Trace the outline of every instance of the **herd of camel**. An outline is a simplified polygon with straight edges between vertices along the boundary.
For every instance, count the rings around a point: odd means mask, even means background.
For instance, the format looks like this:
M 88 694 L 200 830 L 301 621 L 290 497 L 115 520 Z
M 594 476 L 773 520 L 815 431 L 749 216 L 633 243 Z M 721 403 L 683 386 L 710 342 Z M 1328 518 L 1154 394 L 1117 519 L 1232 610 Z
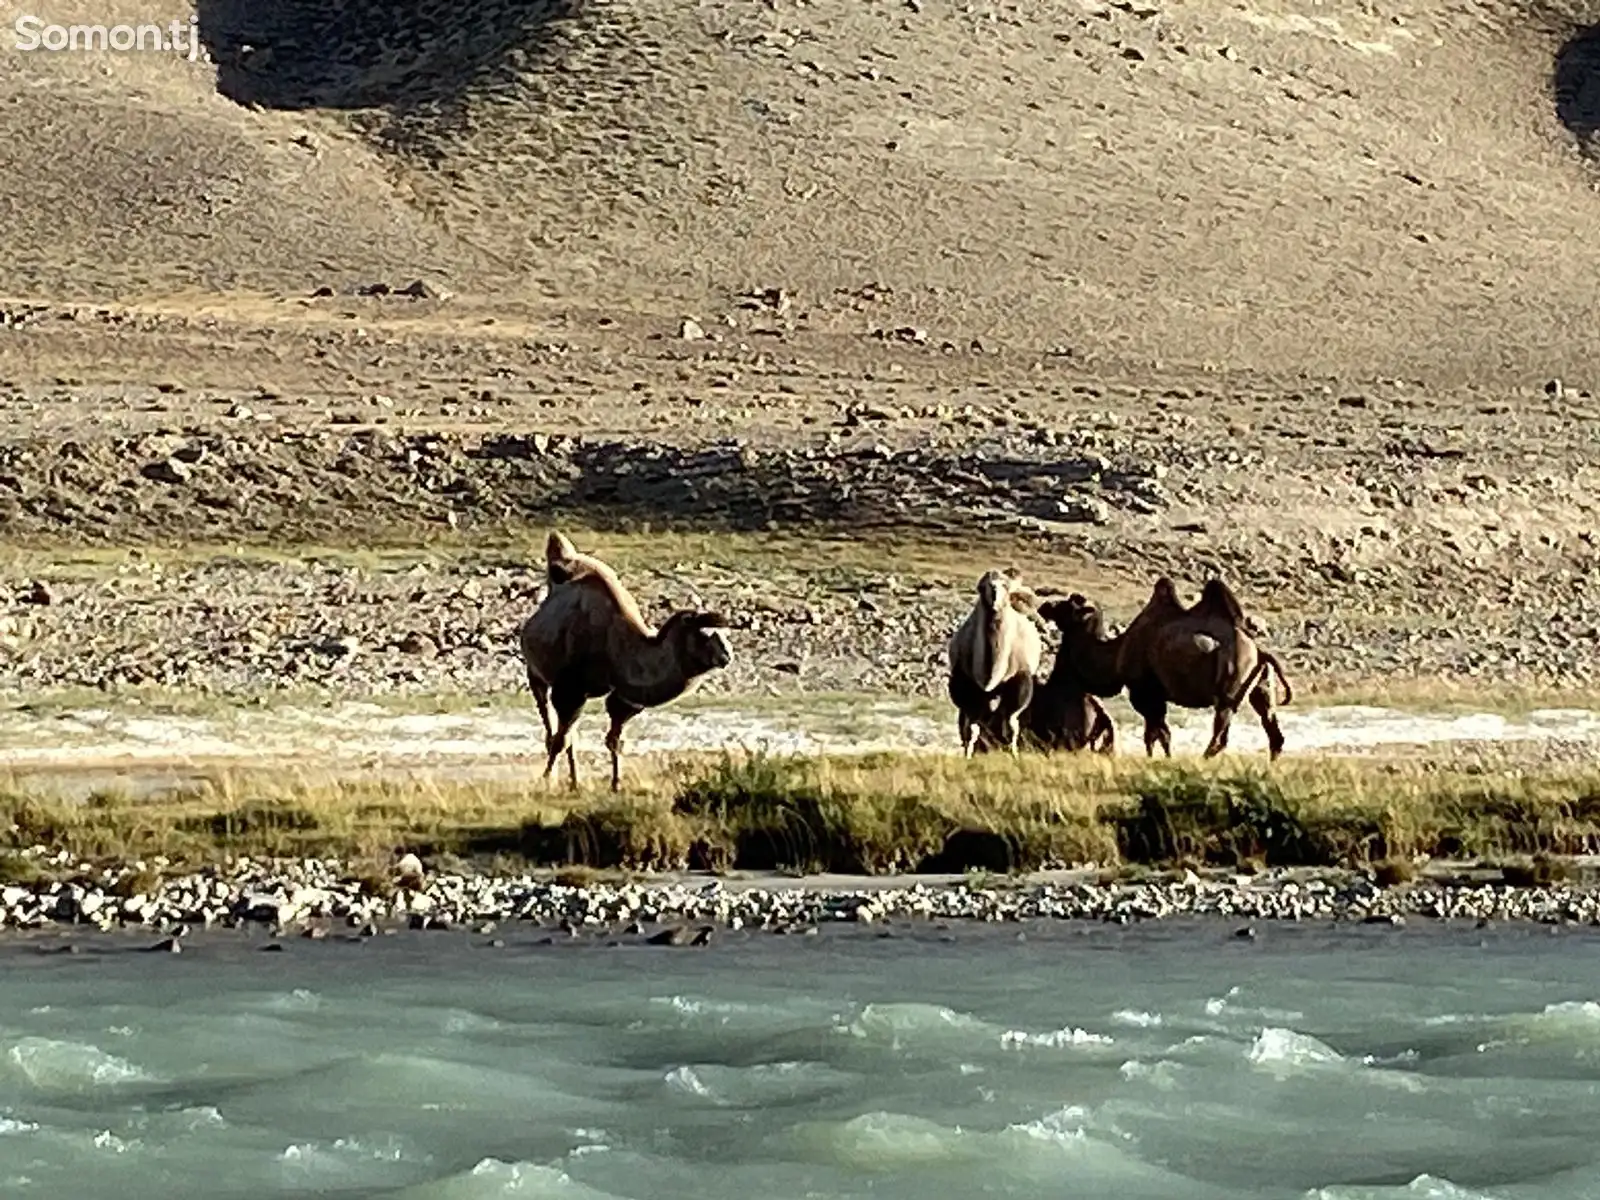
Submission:
M 1170 578 L 1158 578 L 1148 602 L 1119 635 L 1107 636 L 1103 614 L 1081 594 L 1047 599 L 1018 581 L 1013 572 L 990 570 L 977 581 L 977 602 L 949 640 L 949 696 L 957 709 L 964 756 L 1003 748 L 1015 756 L 1024 742 L 1045 751 L 1114 751 L 1115 729 L 1101 701 L 1126 690 L 1132 707 L 1143 720 L 1147 756 L 1159 745 L 1171 757 L 1168 705 L 1215 711 L 1207 758 L 1224 750 L 1233 716 L 1247 699 L 1260 719 L 1274 760 L 1285 744 L 1274 710 L 1274 675 L 1288 704 L 1293 692 L 1276 658 L 1256 645 L 1253 622 L 1221 579 L 1208 580 L 1194 606 L 1183 605 Z M 588 700 L 603 698 L 610 723 L 605 742 L 611 761 L 611 788 L 618 791 L 623 727 L 639 712 L 671 702 L 732 661 L 724 615 L 704 610 L 679 610 L 654 629 L 614 570 L 599 558 L 580 552 L 567 536 L 555 530 L 547 536 L 544 598 L 519 631 L 519 645 L 533 699 L 546 729 L 546 779 L 565 754 L 571 785 L 578 786 L 571 731 Z M 1034 616 L 1060 630 L 1060 643 L 1051 671 L 1041 677 L 1042 637 Z

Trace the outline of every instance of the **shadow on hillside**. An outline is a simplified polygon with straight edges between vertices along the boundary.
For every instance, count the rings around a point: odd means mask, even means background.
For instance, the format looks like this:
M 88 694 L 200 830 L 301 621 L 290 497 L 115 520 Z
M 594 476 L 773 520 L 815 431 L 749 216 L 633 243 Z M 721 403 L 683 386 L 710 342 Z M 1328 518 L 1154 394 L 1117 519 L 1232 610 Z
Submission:
M 218 92 L 236 103 L 280 110 L 385 108 L 397 115 L 429 107 L 448 108 L 476 81 L 505 67 L 508 58 L 523 66 L 542 51 L 552 24 L 575 14 L 584 0 L 323 0 L 197 0 L 197 18 L 201 41 L 217 68 Z
M 1578 31 L 1563 44 L 1555 59 L 1552 87 L 1557 117 L 1587 151 L 1600 150 L 1600 74 L 1600 26 L 1590 26 Z

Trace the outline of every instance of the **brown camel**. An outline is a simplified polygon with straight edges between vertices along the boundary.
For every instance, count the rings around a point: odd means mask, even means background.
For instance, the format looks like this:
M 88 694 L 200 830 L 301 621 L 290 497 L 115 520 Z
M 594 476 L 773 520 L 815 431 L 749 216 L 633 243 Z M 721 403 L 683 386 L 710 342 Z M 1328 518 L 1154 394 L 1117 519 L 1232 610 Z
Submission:
M 972 757 L 981 738 L 1000 742 L 1016 757 L 1021 727 L 1019 717 L 1031 701 L 1042 652 L 1041 633 L 1027 614 L 1038 602 L 1032 591 L 1001 571 L 989 570 L 980 577 L 977 587 L 978 600 L 948 642 L 949 669 L 948 692 L 958 711 L 958 724 L 964 757 Z
M 1166 718 L 1168 705 L 1214 709 L 1213 733 L 1204 755 L 1212 758 L 1226 747 L 1232 718 L 1246 698 L 1261 719 L 1272 760 L 1280 755 L 1285 744 L 1275 712 L 1269 675 L 1275 675 L 1284 688 L 1283 704 L 1292 701 L 1292 690 L 1275 656 L 1257 647 L 1247 630 L 1249 621 L 1231 590 L 1218 578 L 1208 581 L 1194 607 L 1184 607 L 1170 578 L 1159 578 L 1146 605 L 1121 634 L 1108 638 L 1102 613 L 1080 593 L 1042 605 L 1039 613 L 1063 632 L 1057 663 L 1066 663 L 1067 678 L 1094 696 L 1111 697 L 1126 687 L 1131 704 L 1144 720 L 1146 753 L 1152 755 L 1157 741 L 1170 758 L 1170 732 Z
M 1079 685 L 1069 664 L 1064 664 L 1059 655 L 1048 677 L 1036 679 L 1031 701 L 1022 714 L 1022 730 L 1027 744 L 1049 752 L 1058 751 L 1075 752 L 1086 748 L 1104 754 L 1114 754 L 1115 727 L 1100 700 Z
M 530 688 L 546 729 L 547 764 L 544 775 L 547 779 L 564 751 L 572 786 L 578 786 L 575 760 L 569 732 L 588 700 L 604 697 L 610 724 L 605 743 L 611 757 L 611 789 L 619 790 L 622 734 L 625 723 L 644 709 L 665 704 L 693 689 L 708 672 L 728 666 L 732 654 L 722 630 L 729 623 L 717 613 L 687 610 L 673 613 L 657 631 L 645 620 L 635 600 L 610 567 L 598 559 L 579 553 L 564 535 L 552 531 L 546 546 L 546 596 L 519 631 L 519 644 Z M 556 720 L 552 724 L 550 707 L 553 702 Z

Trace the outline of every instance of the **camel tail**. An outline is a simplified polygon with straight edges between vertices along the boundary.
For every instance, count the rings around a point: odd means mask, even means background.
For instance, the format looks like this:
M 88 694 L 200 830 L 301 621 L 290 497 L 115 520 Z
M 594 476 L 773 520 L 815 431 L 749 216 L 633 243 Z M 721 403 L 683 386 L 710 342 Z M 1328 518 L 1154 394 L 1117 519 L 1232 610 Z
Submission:
M 1246 699 L 1271 668 L 1264 655 L 1258 655 L 1258 660 L 1236 690 L 1228 695 L 1227 706 L 1230 711 L 1237 712 L 1242 706 Z
M 1258 651 L 1258 666 L 1268 666 L 1276 676 L 1283 689 L 1283 699 L 1277 703 L 1287 705 L 1291 703 L 1293 695 L 1293 690 L 1277 658 L 1269 652 Z
M 1238 691 L 1232 705 L 1235 710 L 1241 705 L 1255 687 L 1270 673 L 1275 674 L 1283 689 L 1283 698 L 1275 703 L 1286 705 L 1292 701 L 1293 691 L 1275 655 L 1265 651 L 1258 651 L 1257 662 Z

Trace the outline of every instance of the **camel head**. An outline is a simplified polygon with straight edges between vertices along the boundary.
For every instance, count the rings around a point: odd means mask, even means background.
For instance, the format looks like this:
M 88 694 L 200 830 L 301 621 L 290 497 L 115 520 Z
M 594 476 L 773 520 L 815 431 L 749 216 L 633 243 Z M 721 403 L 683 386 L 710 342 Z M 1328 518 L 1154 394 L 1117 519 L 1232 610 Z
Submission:
M 992 617 L 996 617 L 1009 604 L 1009 592 L 1012 580 L 1002 572 L 997 570 L 988 570 L 979 578 L 976 590 L 983 608 Z
M 683 610 L 673 614 L 661 627 L 661 638 L 673 646 L 675 657 L 687 677 L 693 678 L 728 666 L 732 660 L 731 648 L 723 631 L 729 627 L 729 622 L 722 614 L 698 610 Z
M 567 561 L 577 556 L 578 552 L 574 544 L 567 536 L 553 529 L 548 535 L 546 547 L 546 561 L 552 563 Z
M 1038 609 L 1039 617 L 1054 625 L 1064 634 L 1082 633 L 1097 638 L 1105 637 L 1105 619 L 1099 609 L 1080 593 L 1075 593 L 1064 599 L 1053 599 L 1045 602 Z
M 1038 603 L 1038 596 L 1032 589 L 1019 582 L 1014 569 L 1003 571 L 990 569 L 980 577 L 976 589 L 983 609 L 991 622 L 998 623 L 1002 614 L 1008 607 L 1023 613 L 1035 611 Z

